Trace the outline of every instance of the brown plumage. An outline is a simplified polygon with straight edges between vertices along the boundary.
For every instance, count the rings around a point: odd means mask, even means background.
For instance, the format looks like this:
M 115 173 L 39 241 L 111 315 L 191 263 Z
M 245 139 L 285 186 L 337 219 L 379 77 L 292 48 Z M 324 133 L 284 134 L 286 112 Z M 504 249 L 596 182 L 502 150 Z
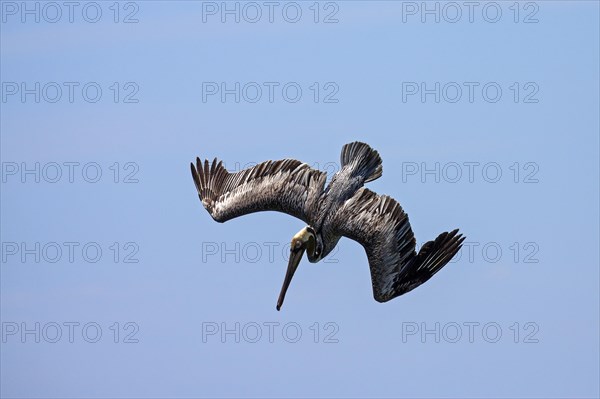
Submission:
M 278 304 L 278 311 L 283 301 L 286 290 L 305 250 L 310 262 L 317 262 L 329 254 L 342 236 L 355 240 L 364 247 L 369 260 L 374 298 L 382 303 L 410 291 L 425 282 L 446 265 L 460 249 L 464 238 L 457 230 L 440 234 L 434 241 L 426 242 L 417 254 L 415 239 L 406 214 L 396 200 L 386 195 L 379 195 L 363 187 L 364 183 L 377 179 L 382 175 L 382 163 L 379 154 L 365 143 L 355 142 L 343 146 L 341 157 L 341 168 L 325 189 L 326 174 L 296 160 L 267 161 L 236 173 L 229 173 L 217 159 L 191 164 L 192 175 L 201 201 L 214 220 L 221 222 L 249 213 L 272 210 L 287 213 L 304 221 L 309 225 L 294 237 L 288 269 Z

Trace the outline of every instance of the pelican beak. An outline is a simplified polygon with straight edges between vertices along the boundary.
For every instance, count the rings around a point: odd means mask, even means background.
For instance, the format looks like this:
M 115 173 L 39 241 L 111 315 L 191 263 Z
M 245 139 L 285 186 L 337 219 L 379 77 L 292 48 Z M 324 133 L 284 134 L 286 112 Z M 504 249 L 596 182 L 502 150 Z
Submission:
M 294 274 L 299 264 L 306 249 L 306 243 L 302 243 L 301 247 L 296 249 L 292 248 L 290 254 L 288 266 L 287 270 L 281 291 L 279 296 L 276 308 L 279 311 L 284 301 L 285 296 Z

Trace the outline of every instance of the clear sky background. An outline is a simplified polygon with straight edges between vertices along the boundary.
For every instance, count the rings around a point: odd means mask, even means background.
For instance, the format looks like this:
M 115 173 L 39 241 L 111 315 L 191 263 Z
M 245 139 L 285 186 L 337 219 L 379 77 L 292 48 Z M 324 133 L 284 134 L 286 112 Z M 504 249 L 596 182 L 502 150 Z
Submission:
M 62 5 L 60 19 L 53 8 L 39 2 L 40 22 L 22 10 L 21 2 L 2 2 L 1 36 L 2 258 L 1 270 L 1 392 L 4 397 L 599 397 L 599 5 L 594 1 L 477 4 L 469 21 L 469 7 L 440 7 L 440 21 L 421 11 L 421 2 L 299 2 L 302 14 L 295 24 L 295 6 L 277 2 L 271 23 L 268 9 L 261 1 L 262 18 L 252 24 L 256 9 L 240 3 L 240 23 L 227 13 L 222 23 L 221 3 L 143 1 L 131 3 L 98 2 L 102 14 L 94 24 L 95 8 L 79 2 L 69 23 L 69 9 Z M 373 301 L 366 255 L 359 244 L 343 238 L 329 260 L 316 264 L 302 261 L 281 312 L 274 310 L 287 262 L 286 245 L 304 223 L 283 214 L 256 214 L 221 224 L 215 223 L 199 203 L 188 167 L 196 156 L 222 159 L 230 169 L 267 159 L 296 158 L 332 172 L 338 167 L 341 145 L 354 140 L 366 141 L 382 154 L 384 175 L 368 187 L 396 198 L 407 212 L 419 244 L 457 226 L 467 237 L 468 247 L 434 278 L 411 293 L 384 304 Z M 206 92 L 224 82 L 230 90 L 240 83 L 240 99 Z M 440 100 L 406 90 L 433 89 L 438 81 Z M 39 162 L 39 175 L 22 173 L 24 168 L 35 169 Z M 303 91 L 297 102 L 291 102 L 297 86 Z M 35 83 L 40 82 L 40 102 L 35 101 Z M 69 162 L 75 162 L 73 180 L 69 182 Z M 102 172 L 99 182 L 91 183 L 97 169 Z M 85 99 L 80 90 L 92 81 Z M 256 85 L 264 89 L 255 103 Z M 92 104 L 98 86 L 103 94 Z M 75 87 L 71 103 L 67 85 Z M 503 94 L 493 103 L 497 86 Z M 268 84 L 275 88 L 270 103 Z M 22 88 L 34 90 L 21 98 Z M 475 88 L 470 102 L 468 84 Z M 72 263 L 67 248 L 74 247 Z

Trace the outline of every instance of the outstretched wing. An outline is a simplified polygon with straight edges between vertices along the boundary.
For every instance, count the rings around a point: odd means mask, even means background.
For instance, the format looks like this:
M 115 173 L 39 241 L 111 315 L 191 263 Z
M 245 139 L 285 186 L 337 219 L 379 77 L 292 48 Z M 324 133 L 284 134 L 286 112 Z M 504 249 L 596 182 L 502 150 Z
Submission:
M 296 217 L 308 223 L 310 219 L 319 196 L 323 189 L 326 178 L 326 173 L 310 168 L 307 164 L 291 159 L 264 162 L 236 173 L 229 173 L 216 157 L 210 165 L 208 159 L 202 163 L 198 157 L 195 165 L 191 163 L 191 171 L 201 202 L 215 221 L 222 222 L 246 214 L 262 211 L 280 211 Z
M 457 230 L 440 234 L 434 241 L 430 241 L 423 245 L 418 254 L 415 250 L 415 239 L 407 216 L 397 201 L 386 195 L 381 196 L 363 187 L 340 208 L 335 217 L 335 226 L 337 233 L 357 241 L 365 248 L 368 257 L 375 301 L 384 302 L 410 291 L 428 280 L 451 260 L 461 247 L 464 238 Z

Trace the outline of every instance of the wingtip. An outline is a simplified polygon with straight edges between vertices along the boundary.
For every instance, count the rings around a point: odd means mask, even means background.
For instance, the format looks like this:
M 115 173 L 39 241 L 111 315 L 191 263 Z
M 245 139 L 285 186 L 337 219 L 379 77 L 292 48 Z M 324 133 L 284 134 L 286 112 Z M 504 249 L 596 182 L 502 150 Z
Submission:
M 464 234 L 458 232 L 461 231 L 457 228 L 450 233 L 454 236 L 455 236 L 455 239 L 461 243 L 463 242 L 466 237 Z
M 198 174 L 200 174 L 203 169 L 202 168 L 202 163 L 200 158 L 198 157 L 196 157 L 196 169 Z

